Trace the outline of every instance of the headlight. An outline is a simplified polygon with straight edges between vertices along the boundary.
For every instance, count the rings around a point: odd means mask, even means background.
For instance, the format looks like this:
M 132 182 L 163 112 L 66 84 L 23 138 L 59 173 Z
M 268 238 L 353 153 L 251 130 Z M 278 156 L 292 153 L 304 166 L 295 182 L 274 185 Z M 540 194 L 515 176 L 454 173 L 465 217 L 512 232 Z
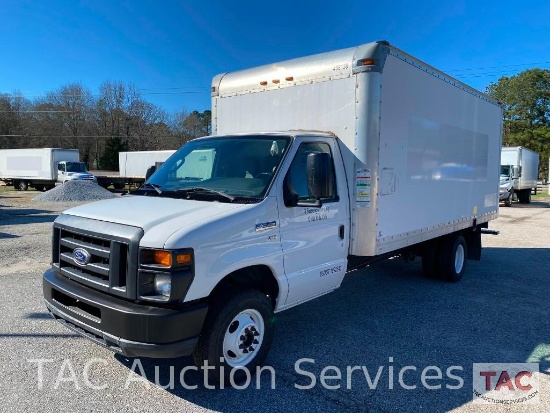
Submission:
M 193 249 L 189 248 L 173 250 L 141 248 L 139 252 L 139 264 L 137 282 L 137 293 L 139 299 L 158 302 L 167 303 L 183 300 L 194 277 L 194 262 Z
M 154 284 L 155 292 L 166 297 L 170 297 L 171 291 L 171 276 L 167 274 L 156 274 L 154 280 Z

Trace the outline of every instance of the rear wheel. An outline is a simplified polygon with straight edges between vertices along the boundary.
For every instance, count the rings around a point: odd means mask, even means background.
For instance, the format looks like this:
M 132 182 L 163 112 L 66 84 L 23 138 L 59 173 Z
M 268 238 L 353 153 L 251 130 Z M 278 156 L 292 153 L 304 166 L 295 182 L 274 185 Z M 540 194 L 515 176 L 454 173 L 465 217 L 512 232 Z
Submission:
M 22 180 L 23 181 L 19 181 L 17 187 L 20 191 L 24 191 L 28 190 L 28 184 L 27 182 Z
M 527 189 L 525 193 L 524 201 L 526 204 L 530 204 L 531 202 L 531 189 Z
M 451 282 L 458 282 L 463 276 L 466 268 L 467 256 L 467 245 L 465 239 L 462 235 L 452 235 L 446 238 L 445 238 L 442 244 L 438 259 L 438 272 L 441 279 Z
M 195 362 L 198 367 L 202 366 L 206 362 L 215 369 L 205 369 L 204 374 L 208 374 L 209 379 L 218 382 L 223 379 L 226 384 L 228 379 L 233 379 L 233 383 L 238 383 L 254 374 L 256 367 L 261 365 L 268 353 L 273 337 L 273 310 L 271 302 L 265 294 L 255 290 L 237 291 L 226 303 L 221 303 L 217 300 L 213 302 L 209 310 L 206 321 L 193 354 Z

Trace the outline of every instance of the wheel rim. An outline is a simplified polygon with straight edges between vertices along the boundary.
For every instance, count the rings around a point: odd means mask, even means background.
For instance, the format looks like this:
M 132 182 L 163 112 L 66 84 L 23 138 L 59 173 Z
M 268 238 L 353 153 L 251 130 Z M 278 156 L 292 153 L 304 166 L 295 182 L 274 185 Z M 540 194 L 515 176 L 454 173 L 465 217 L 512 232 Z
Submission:
M 257 310 L 252 309 L 248 309 L 237 314 L 229 324 L 224 335 L 223 346 L 223 354 L 227 364 L 233 367 L 242 366 L 246 366 L 255 356 L 261 347 L 265 331 L 263 318 Z
M 465 255 L 464 253 L 464 249 L 463 245 L 459 244 L 457 247 L 455 255 L 455 272 L 456 274 L 460 274 L 463 268 L 464 264 Z

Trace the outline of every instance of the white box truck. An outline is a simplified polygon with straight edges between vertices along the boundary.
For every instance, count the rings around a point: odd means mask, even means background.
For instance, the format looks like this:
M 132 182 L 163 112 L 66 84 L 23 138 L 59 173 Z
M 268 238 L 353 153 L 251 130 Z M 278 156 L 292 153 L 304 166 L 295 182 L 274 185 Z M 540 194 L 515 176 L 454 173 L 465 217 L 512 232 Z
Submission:
M 79 151 L 75 149 L 45 148 L 38 149 L 12 149 L 0 150 L 0 180 L 4 181 L 7 185 L 11 185 L 20 190 L 26 190 L 30 187 L 40 190 L 45 190 L 53 188 L 58 183 L 63 183 L 70 180 L 83 180 L 96 181 L 95 177 L 87 171 L 85 163 L 79 161 Z
M 511 206 L 515 194 L 519 203 L 531 203 L 531 193 L 533 189 L 536 191 L 537 185 L 539 161 L 539 155 L 535 152 L 519 145 L 518 147 L 503 147 L 501 151 L 501 168 L 499 198 L 500 201 L 504 201 L 505 206 Z
M 136 187 L 142 185 L 147 178 L 169 157 L 176 151 L 174 150 L 164 150 L 162 151 L 141 151 L 119 152 L 119 172 L 103 171 L 95 171 L 99 184 L 105 188 L 112 186 L 116 189 L 124 189 L 125 185 L 132 185 Z
M 243 377 L 245 367 L 251 371 L 263 361 L 273 340 L 274 314 L 338 289 L 346 272 L 381 257 L 421 257 L 425 275 L 456 282 L 464 275 L 467 259 L 481 259 L 481 231 L 497 216 L 502 110 L 497 102 L 383 41 L 357 47 L 217 76 L 212 82 L 213 135 L 185 143 L 134 195 L 88 204 L 66 211 L 55 220 L 53 231 L 53 265 L 43 276 L 44 301 L 53 316 L 68 327 L 117 352 L 134 357 L 171 357 L 193 354 L 195 361 L 214 380 L 232 374 Z

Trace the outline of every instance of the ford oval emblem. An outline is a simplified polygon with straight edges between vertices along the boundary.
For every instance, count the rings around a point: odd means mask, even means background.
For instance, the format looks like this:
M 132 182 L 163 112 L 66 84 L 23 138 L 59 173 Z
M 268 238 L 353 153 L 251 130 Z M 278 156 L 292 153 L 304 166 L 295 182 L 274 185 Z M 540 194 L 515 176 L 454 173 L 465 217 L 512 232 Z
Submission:
M 87 265 L 90 261 L 92 257 L 90 253 L 84 249 L 82 248 L 76 248 L 75 250 L 74 248 L 72 255 L 73 255 L 73 259 L 75 263 L 82 266 Z

